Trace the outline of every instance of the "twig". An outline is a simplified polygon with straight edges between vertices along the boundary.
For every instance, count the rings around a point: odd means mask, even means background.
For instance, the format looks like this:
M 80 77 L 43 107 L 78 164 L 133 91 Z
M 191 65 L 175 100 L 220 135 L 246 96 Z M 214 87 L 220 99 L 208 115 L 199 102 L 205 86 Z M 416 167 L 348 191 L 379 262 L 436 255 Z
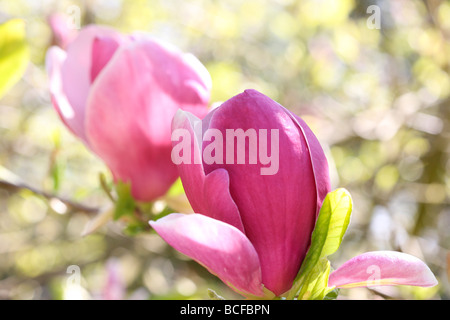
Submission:
M 91 214 L 98 213 L 101 209 L 94 207 L 90 207 L 56 195 L 49 193 L 21 183 L 17 184 L 3 180 L 0 180 L 0 188 L 8 191 L 17 192 L 21 190 L 28 190 L 35 194 L 43 197 L 49 200 L 56 199 L 62 202 L 69 208 L 76 211 L 79 211 Z

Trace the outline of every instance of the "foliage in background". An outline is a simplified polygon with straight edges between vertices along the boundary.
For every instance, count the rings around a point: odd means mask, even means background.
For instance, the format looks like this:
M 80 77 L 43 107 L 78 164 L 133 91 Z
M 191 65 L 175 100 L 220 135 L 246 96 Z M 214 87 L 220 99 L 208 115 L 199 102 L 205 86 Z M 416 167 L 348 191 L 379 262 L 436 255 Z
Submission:
M 13 19 L 0 25 L 0 97 L 2 97 L 15 83 L 19 81 L 23 74 L 28 63 L 29 56 L 28 47 L 25 36 L 25 25 L 23 21 L 18 19 Z

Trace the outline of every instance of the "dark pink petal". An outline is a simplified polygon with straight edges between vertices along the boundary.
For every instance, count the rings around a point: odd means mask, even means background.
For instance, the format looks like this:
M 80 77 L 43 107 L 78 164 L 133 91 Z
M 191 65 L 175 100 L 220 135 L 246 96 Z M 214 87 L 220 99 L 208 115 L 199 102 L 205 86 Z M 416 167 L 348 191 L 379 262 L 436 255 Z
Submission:
M 291 116 L 294 121 L 299 126 L 306 141 L 310 152 L 311 161 L 314 174 L 317 195 L 316 218 L 318 217 L 320 209 L 324 200 L 326 196 L 331 190 L 329 173 L 329 169 L 327 160 L 323 150 L 317 138 L 312 131 L 304 121 L 299 117 L 287 110 L 286 110 Z
M 175 115 L 172 121 L 172 136 L 171 136 L 173 148 L 171 157 L 173 162 L 177 164 L 183 186 L 187 197 L 194 211 L 206 214 L 207 210 L 204 202 L 203 187 L 205 176 L 201 159 L 201 154 L 199 146 L 201 142 L 201 130 L 202 120 L 191 114 L 182 110 L 178 110 Z
M 150 221 L 150 224 L 162 238 L 177 250 L 195 260 L 204 266 L 212 273 L 216 275 L 225 283 L 240 293 L 247 295 L 264 296 L 261 279 L 261 271 L 258 256 L 253 246 L 243 233 L 234 227 L 221 221 L 199 214 L 171 214 L 156 221 Z
M 227 171 L 223 169 L 218 169 L 213 171 L 205 177 L 203 188 L 204 193 L 205 205 L 210 217 L 217 219 L 237 227 L 239 230 L 244 231 L 241 219 L 237 207 L 230 194 L 229 183 L 229 176 Z
M 228 172 L 230 181 L 230 193 L 239 209 L 246 235 L 255 247 L 261 262 L 263 282 L 266 288 L 279 295 L 289 290 L 309 247 L 311 234 L 315 223 L 317 204 L 316 186 L 309 147 L 304 135 L 290 115 L 280 105 L 264 95 L 254 90 L 246 90 L 245 92 L 230 99 L 217 108 L 210 121 L 209 128 L 219 129 L 225 138 L 227 129 L 257 130 L 267 128 L 268 153 L 271 149 L 270 136 L 271 130 L 278 130 L 279 139 L 273 142 L 279 144 L 274 156 L 279 162 L 278 171 L 272 175 L 262 175 L 261 168 L 267 168 L 269 165 L 257 164 L 249 164 L 248 146 L 244 165 L 237 163 L 236 153 L 234 157 L 234 164 L 227 164 L 226 151 L 223 157 L 223 164 L 204 164 L 206 174 L 222 168 Z M 261 134 L 257 140 L 261 141 Z M 204 143 L 203 148 L 208 144 Z
M 241 219 L 236 205 L 229 192 L 229 180 L 228 173 L 222 169 L 211 172 L 208 176 L 205 175 L 201 158 L 201 153 L 198 146 L 201 144 L 202 132 L 206 130 L 211 113 L 202 121 L 191 114 L 182 110 L 178 110 L 173 120 L 172 128 L 172 132 L 174 139 L 177 132 L 188 134 L 182 139 L 188 139 L 187 144 L 190 148 L 190 158 L 185 162 L 178 164 L 179 173 L 187 196 L 194 211 L 224 222 L 231 224 L 240 230 L 244 231 Z M 174 147 L 173 151 L 177 151 L 176 146 L 181 142 L 181 136 L 173 142 Z M 177 156 L 173 154 L 172 157 Z
M 368 252 L 357 256 L 351 259 L 346 262 L 336 270 L 330 274 L 328 286 L 333 286 L 341 288 L 366 287 L 370 287 L 392 285 L 404 285 L 428 287 L 436 285 L 437 281 L 435 277 L 427 265 L 419 259 L 411 255 L 403 253 L 391 251 L 376 251 L 374 252 Z
M 92 45 L 91 75 L 91 81 L 92 83 L 103 68 L 104 68 L 116 51 L 121 44 L 118 40 L 111 37 L 96 37 Z

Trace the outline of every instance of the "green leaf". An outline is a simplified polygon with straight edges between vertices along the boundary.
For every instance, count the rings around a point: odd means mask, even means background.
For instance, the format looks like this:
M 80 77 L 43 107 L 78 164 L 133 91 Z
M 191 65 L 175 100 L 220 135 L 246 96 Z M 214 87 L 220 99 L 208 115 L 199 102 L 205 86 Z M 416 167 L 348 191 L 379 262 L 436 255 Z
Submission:
M 14 19 L 0 25 L 0 98 L 17 82 L 20 80 L 28 64 L 29 58 L 29 50 L 25 36 L 25 22 L 19 19 Z
M 113 217 L 115 221 L 124 216 L 133 214 L 136 207 L 135 201 L 131 193 L 131 185 L 120 181 L 115 184 L 117 195 L 117 199 L 115 205 L 115 209 Z
M 325 258 L 321 258 L 315 266 L 309 273 L 305 274 L 305 276 L 301 281 L 303 284 L 300 291 L 298 295 L 298 299 L 305 300 L 322 300 L 328 293 L 327 287 L 328 279 L 330 271 L 330 265 L 329 261 Z
M 51 166 L 50 171 L 53 183 L 53 192 L 58 192 L 60 188 L 63 175 L 66 167 L 65 166 L 65 162 L 61 161 L 58 159 L 53 159 L 53 162 Z
M 139 221 L 132 221 L 127 225 L 123 231 L 125 235 L 131 236 L 129 237 L 135 236 L 148 229 L 148 224 L 144 224 L 143 222 Z
M 311 239 L 311 246 L 303 262 L 299 272 L 289 293 L 289 298 L 308 299 L 324 299 L 327 294 L 335 288 L 328 288 L 328 278 L 330 271 L 330 264 L 327 257 L 337 251 L 341 243 L 349 223 L 352 210 L 352 200 L 350 195 L 347 190 L 341 188 L 327 194 L 320 211 Z
M 112 194 L 112 189 L 111 185 L 113 185 L 113 182 L 109 182 L 104 172 L 101 172 L 99 175 L 99 180 L 101 189 L 102 189 L 111 201 L 111 202 L 115 204 L 116 202 L 116 200 Z

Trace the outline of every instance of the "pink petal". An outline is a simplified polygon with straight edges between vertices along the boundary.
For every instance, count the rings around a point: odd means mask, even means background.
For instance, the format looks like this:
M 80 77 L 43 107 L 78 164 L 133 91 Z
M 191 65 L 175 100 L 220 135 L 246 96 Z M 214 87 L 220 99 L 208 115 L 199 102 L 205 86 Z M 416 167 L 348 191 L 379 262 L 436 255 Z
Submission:
M 190 140 L 190 153 L 191 155 L 189 163 L 182 163 L 178 165 L 179 172 L 182 182 L 185 187 L 185 192 L 194 211 L 235 226 L 239 230 L 244 231 L 240 215 L 235 203 L 230 194 L 229 189 L 229 180 L 228 173 L 222 169 L 211 172 L 208 176 L 206 176 L 201 161 L 201 153 L 198 146 L 201 142 L 202 133 L 207 127 L 211 113 L 202 121 L 191 114 L 178 109 L 173 121 L 172 129 L 174 133 L 178 130 L 183 130 L 190 134 L 184 138 Z M 182 142 L 174 141 L 174 146 Z
M 82 124 L 85 122 L 85 111 L 89 92 L 91 84 L 91 72 L 92 48 L 94 40 L 98 37 L 122 37 L 119 33 L 109 28 L 91 25 L 86 27 L 81 30 L 75 40 L 70 43 L 67 48 L 67 58 L 61 67 L 62 83 L 62 89 L 74 111 L 74 121 L 78 124 Z M 83 125 L 83 130 L 77 128 L 76 133 L 82 140 L 87 141 L 85 130 Z
M 263 296 L 261 277 L 261 271 L 258 256 L 253 246 L 243 233 L 234 227 L 223 222 L 198 214 L 191 214 L 187 215 L 179 214 L 171 214 L 156 221 L 150 221 L 150 224 L 162 238 L 177 250 L 195 260 L 204 266 L 212 273 L 216 275 L 225 283 L 239 292 L 245 295 L 249 294 L 259 296 Z
M 213 171 L 205 177 L 203 188 L 203 193 L 206 207 L 210 217 L 238 227 L 239 230 L 244 231 L 238 209 L 230 193 L 229 184 L 229 176 L 227 171 L 223 169 L 218 169 Z
M 69 43 L 73 41 L 77 34 L 77 30 L 69 27 L 68 20 L 67 16 L 60 14 L 56 13 L 48 16 L 48 23 L 51 29 L 52 33 L 52 44 L 60 47 L 64 49 L 68 46 Z
M 91 81 L 92 83 L 103 68 L 104 68 L 118 48 L 122 44 L 114 38 L 108 37 L 96 37 L 92 45 L 91 76 Z
M 182 55 L 183 63 L 187 66 L 194 71 L 197 77 L 193 80 L 187 80 L 185 83 L 186 86 L 192 88 L 193 90 L 204 103 L 208 105 L 210 97 L 210 93 L 212 86 L 212 81 L 211 77 L 209 73 L 202 63 L 193 55 L 189 53 Z
M 320 209 L 324 200 L 326 196 L 331 190 L 329 173 L 329 169 L 327 160 L 323 150 L 317 138 L 312 131 L 304 121 L 299 117 L 287 110 L 286 111 L 291 117 L 301 130 L 304 137 L 308 146 L 310 153 L 311 160 L 315 181 L 317 197 L 316 214 L 316 218 L 318 217 Z
M 377 251 L 375 252 L 368 252 L 357 256 L 351 259 L 346 262 L 336 270 L 330 274 L 328 285 L 342 288 L 365 287 L 393 285 L 404 285 L 428 287 L 436 285 L 437 281 L 435 277 L 427 265 L 419 259 L 411 255 L 403 253 L 391 251 Z
M 251 165 L 247 154 L 245 165 L 237 164 L 236 154 L 233 164 L 226 164 L 226 157 L 224 152 L 223 164 L 204 164 L 206 174 L 223 167 L 228 172 L 230 181 L 230 193 L 238 207 L 246 234 L 255 247 L 261 262 L 263 284 L 278 296 L 290 288 L 309 246 L 311 234 L 314 227 L 317 208 L 317 198 L 314 172 L 312 168 L 310 152 L 304 135 L 292 117 L 279 104 L 255 90 L 246 90 L 245 92 L 230 99 L 217 108 L 211 118 L 209 128 L 219 129 L 225 138 L 227 129 L 257 130 L 266 128 L 269 142 L 272 129 L 279 129 L 279 151 L 277 155 L 279 162 L 278 171 L 272 175 L 261 175 L 261 168 L 266 166 L 260 163 Z
M 89 140 L 93 149 L 107 164 L 116 178 L 125 181 L 131 181 L 132 192 L 137 200 L 149 201 L 163 195 L 178 176 L 177 167 L 171 162 L 171 122 L 177 108 L 193 110 L 199 114 L 204 114 L 207 107 L 202 99 L 190 88 L 185 86 L 186 81 L 200 78 L 179 59 L 180 52 L 168 51 L 155 40 L 141 39 L 120 48 L 94 81 L 89 98 L 86 124 Z
M 164 107 L 164 100 L 169 100 L 165 97 L 161 97 L 162 106 L 149 101 L 155 80 L 145 71 L 149 64 L 145 55 L 141 50 L 135 50 L 129 48 L 119 51 L 116 56 L 97 78 L 93 86 L 88 105 L 86 125 L 92 149 L 103 159 L 112 172 L 115 178 L 127 182 L 131 182 L 132 194 L 137 200 L 150 201 L 164 194 L 178 176 L 176 167 L 170 160 L 171 149 L 170 140 L 168 136 L 170 121 L 166 116 L 172 105 Z M 155 137 L 150 135 L 153 124 L 160 131 Z M 150 109 L 154 109 L 155 117 L 149 117 Z M 159 109 L 162 116 L 156 116 Z
M 201 132 L 199 127 L 202 123 L 200 119 L 189 113 L 178 109 L 172 121 L 172 142 L 173 148 L 172 161 L 177 164 L 183 186 L 187 197 L 194 211 L 206 214 L 206 210 L 203 203 L 203 187 L 205 176 L 201 159 L 201 153 L 199 147 L 201 140 Z M 183 150 L 183 158 L 179 160 L 176 158 L 181 156 L 177 151 L 180 144 L 182 148 L 186 148 L 186 146 L 190 145 L 190 150 Z M 184 154 L 184 152 L 189 152 L 189 157 Z
M 175 111 L 180 108 L 193 114 L 198 117 L 203 118 L 208 112 L 207 106 L 209 102 L 211 85 L 211 80 L 208 72 L 198 59 L 188 53 L 184 53 L 174 46 L 150 37 L 144 38 L 141 40 L 142 47 L 152 64 L 151 75 L 157 82 L 159 89 L 171 98 L 175 107 Z M 174 115 L 174 111 L 169 117 L 171 122 Z M 162 104 L 158 99 L 156 102 Z

